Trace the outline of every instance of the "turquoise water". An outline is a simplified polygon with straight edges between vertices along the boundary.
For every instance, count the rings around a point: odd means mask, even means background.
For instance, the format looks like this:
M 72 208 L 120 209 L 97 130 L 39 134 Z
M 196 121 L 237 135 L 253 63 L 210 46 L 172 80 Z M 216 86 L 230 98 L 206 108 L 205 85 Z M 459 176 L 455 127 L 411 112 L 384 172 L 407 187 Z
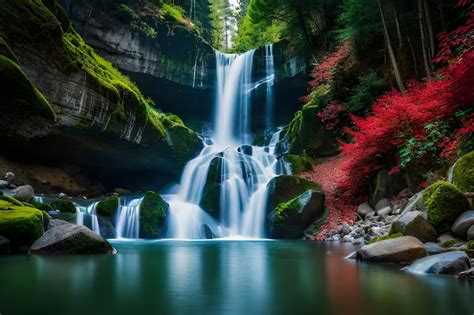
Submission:
M 31 314 L 202 314 L 380 314 L 388 315 L 413 314 L 461 314 L 472 315 L 474 311 L 474 286 L 445 277 L 419 276 L 401 273 L 397 269 L 383 266 L 357 264 L 342 258 L 351 248 L 325 246 L 319 243 L 298 241 L 159 241 L 155 242 L 113 243 L 119 253 L 114 256 L 35 257 L 19 256 L 0 257 L 0 315 Z

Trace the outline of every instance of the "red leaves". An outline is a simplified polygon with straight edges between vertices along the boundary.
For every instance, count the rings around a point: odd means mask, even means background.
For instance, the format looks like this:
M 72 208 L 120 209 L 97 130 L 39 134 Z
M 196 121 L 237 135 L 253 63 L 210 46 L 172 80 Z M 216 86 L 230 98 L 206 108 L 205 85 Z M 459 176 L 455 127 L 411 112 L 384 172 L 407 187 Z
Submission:
M 317 115 L 326 128 L 330 130 L 334 129 L 339 123 L 339 116 L 342 112 L 346 110 L 346 109 L 345 105 L 333 102 L 326 107 L 320 112 Z

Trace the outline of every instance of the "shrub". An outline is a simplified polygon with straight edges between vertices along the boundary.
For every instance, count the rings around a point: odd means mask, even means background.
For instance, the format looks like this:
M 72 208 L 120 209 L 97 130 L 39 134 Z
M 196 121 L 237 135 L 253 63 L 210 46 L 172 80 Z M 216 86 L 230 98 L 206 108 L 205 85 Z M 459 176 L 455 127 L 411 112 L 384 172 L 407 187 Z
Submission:
M 384 80 L 375 73 L 371 73 L 364 76 L 359 77 L 359 85 L 355 87 L 352 95 L 348 98 L 347 105 L 347 109 L 352 113 L 364 111 L 368 110 L 373 102 L 388 89 L 388 87 Z
M 474 192 L 474 150 L 464 156 L 458 160 L 454 169 L 453 178 L 453 183 L 463 191 L 466 192 Z

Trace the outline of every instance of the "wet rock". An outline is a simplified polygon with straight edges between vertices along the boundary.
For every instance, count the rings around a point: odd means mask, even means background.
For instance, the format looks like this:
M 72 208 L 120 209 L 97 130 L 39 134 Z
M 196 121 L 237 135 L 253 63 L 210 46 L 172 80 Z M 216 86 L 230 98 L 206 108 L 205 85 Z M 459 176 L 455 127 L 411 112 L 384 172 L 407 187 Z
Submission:
M 413 236 L 417 238 L 424 243 L 426 242 L 435 241 L 437 236 L 437 232 L 434 228 L 428 221 L 425 214 L 419 211 L 411 211 L 405 213 L 401 215 L 392 223 L 391 230 L 391 234 L 397 233 L 401 233 L 404 235 L 408 235 Z
M 358 206 L 357 213 L 363 218 L 365 218 L 368 213 L 374 212 L 373 208 L 367 203 L 363 203 Z
M 96 213 L 100 215 L 108 216 L 112 216 L 115 215 L 118 209 L 119 203 L 119 198 L 116 196 L 110 196 L 101 201 L 97 203 L 96 208 Z
M 377 211 L 387 207 L 390 207 L 390 203 L 388 199 L 382 199 L 378 201 L 375 206 L 375 210 Z
M 368 220 L 373 220 L 376 216 L 376 215 L 375 211 L 374 211 L 367 213 L 365 219 Z
M 162 237 L 166 234 L 166 218 L 168 214 L 169 209 L 169 205 L 155 192 L 149 191 L 144 196 L 140 206 L 140 238 L 151 239 Z
M 473 225 L 468 229 L 467 234 L 467 240 L 469 241 L 474 240 L 474 225 Z
M 433 255 L 446 252 L 450 250 L 449 249 L 440 245 L 440 244 L 432 242 L 428 242 L 424 244 L 425 250 L 427 251 L 429 255 Z
M 61 225 L 67 224 L 71 224 L 68 222 L 63 220 L 57 219 L 50 219 L 49 222 L 47 231 L 48 230 L 49 230 L 57 227 Z
M 345 222 L 343 222 L 341 226 L 340 233 L 340 234 L 345 235 L 350 234 L 351 230 L 351 227 Z
M 248 145 L 243 145 L 238 148 L 238 152 L 239 152 L 243 154 L 251 156 L 253 152 L 253 150 L 252 146 Z
M 15 190 L 14 197 L 19 200 L 22 201 L 28 201 L 32 199 L 34 195 L 34 190 L 32 186 L 30 185 L 24 185 L 17 187 Z
M 0 189 L 4 189 L 5 187 L 9 185 L 9 184 L 8 182 L 4 180 L 0 180 Z
M 7 172 L 5 175 L 5 180 L 10 184 L 14 181 L 15 177 L 15 174 L 12 172 Z
M 388 170 L 380 170 L 377 174 L 373 183 L 370 190 L 370 196 L 369 200 L 372 205 L 376 204 L 378 201 L 396 195 L 407 186 L 403 178 L 403 173 L 393 174 L 389 174 Z
M 463 213 L 459 216 L 453 224 L 451 229 L 454 234 L 460 237 L 465 240 L 466 238 L 467 240 L 467 233 L 470 227 L 474 225 L 474 210 L 470 210 Z
M 120 196 L 131 195 L 132 193 L 131 191 L 126 189 L 120 188 L 116 188 L 115 187 L 114 192 Z
M 460 273 L 459 272 L 458 278 L 459 280 L 468 281 L 474 281 L 474 268 L 471 268 L 471 269 L 464 271 Z
M 410 236 L 403 236 L 400 237 L 381 241 L 364 246 L 357 251 L 357 259 L 362 261 L 384 263 L 406 264 L 414 261 L 417 259 L 427 256 L 427 253 L 422 244 L 417 238 Z
M 392 212 L 392 208 L 390 206 L 386 206 L 388 207 L 385 207 L 379 210 L 377 210 L 377 215 L 384 217 L 385 217 L 391 214 Z
M 110 218 L 111 217 L 107 217 L 98 215 L 97 217 L 101 236 L 107 239 L 111 239 L 116 238 L 117 234 L 116 228 L 115 227 Z
M 448 252 L 434 255 L 419 259 L 412 263 L 406 270 L 407 271 L 417 273 L 423 273 L 445 275 L 456 275 L 471 268 L 469 257 L 462 251 L 452 251 Z
M 65 195 L 61 196 L 60 194 L 60 198 L 55 201 L 51 203 L 51 205 L 54 209 L 55 210 L 60 210 L 61 212 L 70 213 L 76 213 L 76 208 L 72 201 Z
M 4 237 L 2 236 L 0 236 L 0 255 L 5 255 L 10 254 L 10 241 Z
M 206 238 L 204 239 L 215 239 L 216 237 L 212 230 L 209 226 L 210 225 L 204 224 L 202 227 L 204 237 Z
M 74 255 L 97 254 L 109 254 L 113 253 L 113 248 L 107 241 L 86 227 L 72 224 L 62 224 L 48 231 L 31 246 L 29 253 L 37 255 Z
M 440 243 L 445 243 L 449 241 L 455 240 L 455 239 L 451 233 L 444 233 L 442 234 L 437 238 L 437 242 Z

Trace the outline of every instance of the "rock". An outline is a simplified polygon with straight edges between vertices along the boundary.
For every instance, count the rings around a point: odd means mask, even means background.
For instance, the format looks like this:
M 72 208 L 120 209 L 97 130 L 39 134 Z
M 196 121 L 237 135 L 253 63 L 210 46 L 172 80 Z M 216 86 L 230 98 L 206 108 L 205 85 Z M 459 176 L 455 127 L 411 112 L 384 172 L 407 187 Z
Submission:
M 454 167 L 453 173 L 453 177 L 452 181 L 458 188 L 464 192 L 474 192 L 474 150 L 459 159 L 456 163 Z
M 428 253 L 428 255 L 433 255 L 449 251 L 450 250 L 446 248 L 437 243 L 429 242 L 428 242 L 424 244 L 425 249 Z
M 423 194 L 423 199 L 424 203 L 427 207 L 428 220 L 440 233 L 445 232 L 450 230 L 452 225 L 460 214 L 469 209 L 469 203 L 462 191 L 455 186 L 447 182 L 442 181 L 438 181 L 426 189 Z
M 363 218 L 365 218 L 368 213 L 374 212 L 373 208 L 367 203 L 363 203 L 358 206 L 357 213 Z
M 387 170 L 382 170 L 377 173 L 374 182 L 371 186 L 369 200 L 372 205 L 375 205 L 380 200 L 391 197 L 398 194 L 402 190 L 407 187 L 407 186 L 403 178 L 403 174 L 401 173 L 391 175 Z M 386 206 L 385 204 L 382 208 Z
M 456 275 L 471 268 L 469 257 L 464 252 L 460 251 L 453 251 L 434 255 L 419 259 L 412 263 L 406 270 L 407 271 L 417 273 L 423 273 L 443 275 Z
M 8 182 L 4 180 L 0 180 L 0 189 L 4 189 L 5 187 L 9 185 L 9 184 Z
M 451 228 L 452 232 L 456 235 L 465 240 L 467 239 L 468 230 L 473 226 L 474 226 L 474 210 L 470 210 L 463 213 L 459 216 L 453 224 Z
M 384 217 L 385 217 L 389 215 L 392 213 L 392 208 L 390 206 L 386 206 L 388 207 L 385 207 L 377 211 L 377 215 Z
M 50 204 L 55 210 L 60 210 L 61 212 L 70 213 L 76 213 L 76 208 L 72 201 L 66 196 L 64 195 L 58 199 Z
M 459 272 L 458 278 L 459 280 L 468 281 L 474 281 L 474 268 L 471 268 L 471 269 L 464 271 L 460 273 Z
M 357 238 L 353 239 L 352 244 L 355 245 L 360 245 L 365 243 L 364 239 L 361 237 L 362 238 Z
M 5 175 L 5 180 L 10 184 L 14 181 L 15 177 L 15 174 L 12 172 L 7 172 Z
M 132 192 L 126 189 L 120 188 L 116 188 L 115 187 L 114 192 L 120 196 L 131 195 L 132 193 Z
M 202 226 L 203 234 L 205 237 L 205 239 L 215 239 L 216 237 L 212 230 L 209 226 L 210 225 L 205 224 Z
M 140 205 L 140 238 L 149 239 L 158 238 L 164 236 L 166 233 L 166 218 L 168 214 L 169 209 L 169 205 L 155 192 L 149 191 L 144 196 L 142 201 Z
M 446 243 L 446 242 L 455 240 L 451 233 L 443 233 L 437 238 L 437 242 L 443 244 L 441 243 Z
M 71 224 L 68 222 L 63 220 L 57 219 L 50 219 L 49 222 L 48 226 L 48 230 L 55 228 L 58 226 L 66 224 Z
M 31 246 L 29 253 L 37 255 L 75 255 L 98 254 L 109 254 L 113 253 L 113 248 L 107 241 L 86 227 L 72 224 L 62 224 L 48 231 Z
M 65 193 L 61 192 L 58 196 L 58 198 L 63 198 L 68 196 L 65 194 Z
M 474 225 L 472 226 L 468 229 L 467 236 L 467 241 L 471 241 L 474 240 Z
M 253 149 L 251 145 L 243 145 L 238 148 L 238 152 L 243 153 L 243 154 L 251 156 L 253 152 Z
M 341 240 L 341 242 L 346 243 L 346 242 L 348 243 L 352 242 L 353 238 L 349 235 L 345 235 Z
M 397 233 L 401 233 L 404 235 L 414 236 L 424 243 L 426 242 L 435 241 L 437 236 L 437 232 L 434 228 L 425 218 L 425 214 L 419 211 L 411 211 L 405 213 L 401 215 L 392 223 L 390 233 L 392 234 Z
M 383 199 L 379 200 L 376 204 L 375 207 L 376 213 L 379 209 L 380 210 L 384 208 L 389 207 L 391 206 L 389 200 L 387 199 Z
M 340 232 L 343 236 L 344 235 L 350 234 L 351 230 L 351 227 L 345 222 L 343 222 L 341 226 Z
M 96 212 L 98 215 L 111 216 L 115 215 L 118 209 L 119 203 L 119 198 L 116 196 L 111 196 L 97 203 L 96 208 Z
M 297 239 L 303 237 L 305 230 L 310 227 L 313 222 L 324 213 L 324 202 L 325 198 L 324 194 L 320 191 L 310 189 L 290 200 L 279 204 L 276 207 L 267 217 L 269 234 L 271 238 L 284 239 Z
M 0 255 L 6 255 L 10 254 L 10 241 L 4 237 L 2 236 L 0 236 Z
M 28 201 L 32 199 L 34 195 L 34 190 L 32 186 L 28 185 L 22 185 L 24 186 L 20 186 L 15 189 L 14 197 L 19 200 L 22 201 Z
M 117 233 L 116 229 L 111 220 L 110 217 L 106 217 L 104 216 L 98 215 L 98 222 L 101 236 L 107 239 L 112 239 L 117 237 Z
M 54 216 L 60 214 L 60 211 L 58 210 L 51 210 L 47 212 L 49 215 Z
M 357 251 L 357 259 L 362 261 L 384 263 L 407 264 L 427 255 L 422 243 L 416 238 L 411 236 L 404 236 L 400 237 L 381 241 L 364 246 Z
M 357 253 L 357 251 L 353 251 L 353 252 L 346 256 L 345 259 L 356 259 Z
M 368 220 L 374 220 L 376 216 L 376 215 L 375 211 L 374 211 L 367 213 L 365 219 Z
M 0 200 L 0 206 L 7 207 L 12 210 L 8 211 L 0 211 L 0 235 L 1 235 L 9 240 L 11 250 L 15 252 L 22 252 L 27 251 L 33 242 L 43 234 L 43 213 L 37 209 L 15 204 L 4 200 Z

